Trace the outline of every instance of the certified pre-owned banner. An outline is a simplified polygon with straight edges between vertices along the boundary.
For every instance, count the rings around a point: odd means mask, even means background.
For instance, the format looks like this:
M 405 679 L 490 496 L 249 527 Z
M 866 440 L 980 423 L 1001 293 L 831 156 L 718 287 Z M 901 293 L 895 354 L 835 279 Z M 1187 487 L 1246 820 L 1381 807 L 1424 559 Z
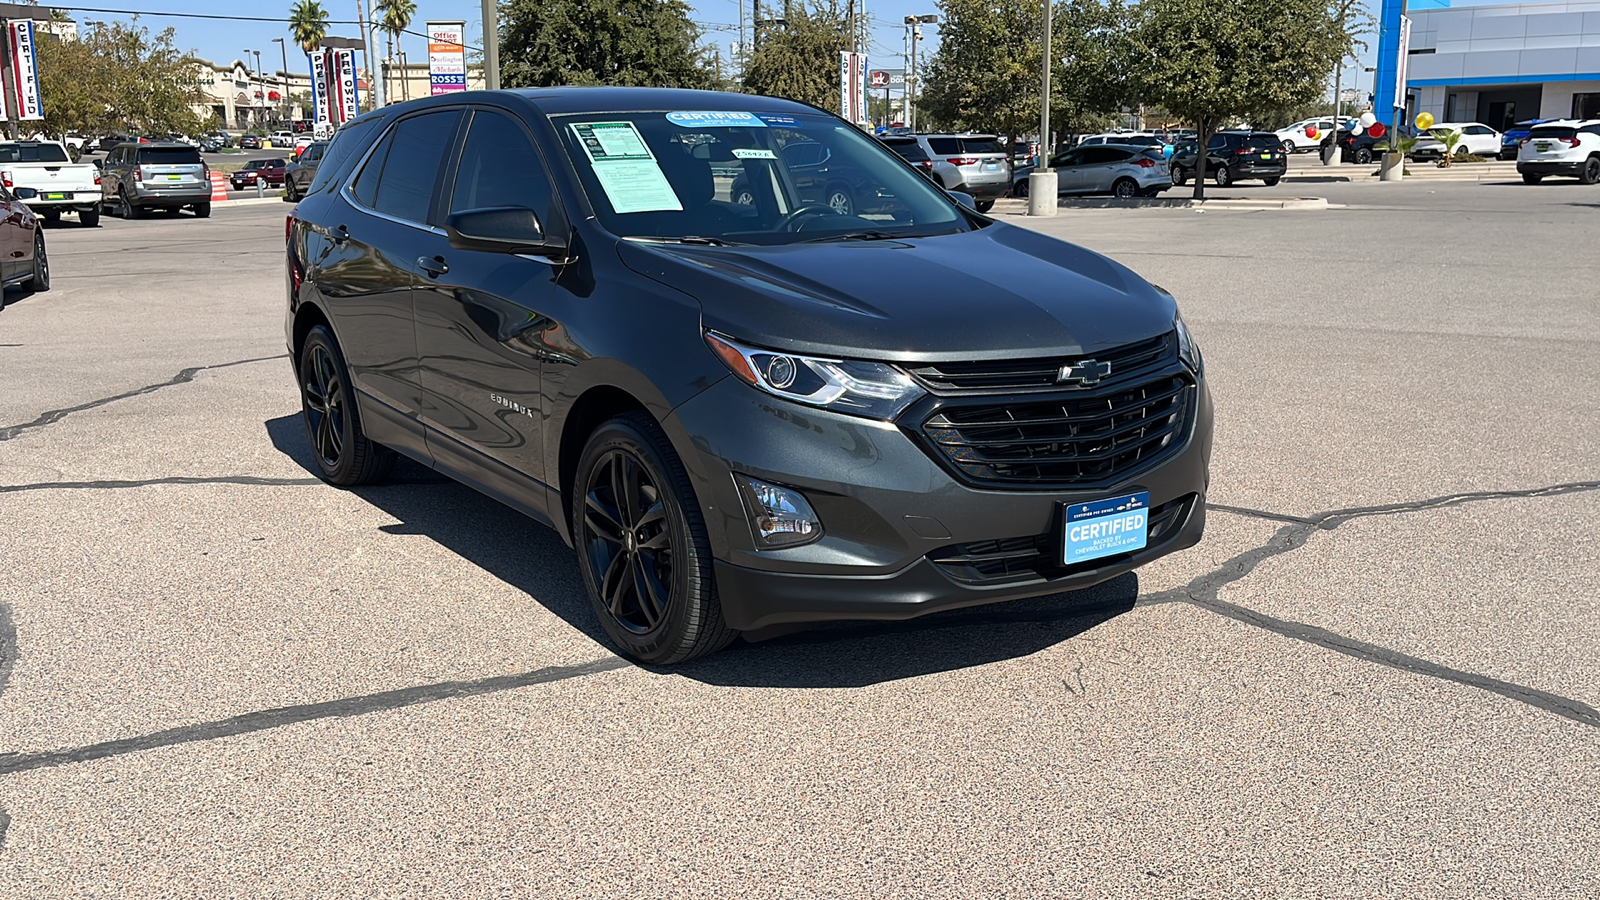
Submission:
M 428 22 L 425 27 L 429 42 L 429 70 L 432 95 L 467 90 L 464 39 L 464 21 Z
M 330 112 L 332 105 L 330 101 L 331 95 L 329 89 L 327 58 L 328 51 L 319 49 L 309 54 L 313 99 L 314 121 L 318 123 L 330 122 L 332 118 Z
M 355 63 L 355 50 L 339 49 L 331 52 L 332 74 L 337 84 L 337 104 L 334 118 L 336 123 L 341 125 L 359 116 L 359 97 Z
M 17 118 L 21 120 L 39 120 L 44 119 L 40 94 L 35 52 L 35 34 L 31 20 L 15 20 L 10 23 L 10 34 L 14 81 L 16 85 L 19 105 Z

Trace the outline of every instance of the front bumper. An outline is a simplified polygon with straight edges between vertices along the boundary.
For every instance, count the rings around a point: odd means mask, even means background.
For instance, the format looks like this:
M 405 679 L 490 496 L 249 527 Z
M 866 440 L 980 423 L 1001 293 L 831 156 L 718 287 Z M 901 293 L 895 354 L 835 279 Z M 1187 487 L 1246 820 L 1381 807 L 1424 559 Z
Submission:
M 783 623 L 852 619 L 904 619 L 948 609 L 1087 588 L 1198 542 L 1203 532 L 1214 411 L 1203 379 L 1195 385 L 1181 445 L 1168 456 L 1116 483 L 1075 490 L 1005 489 L 962 482 L 899 426 L 793 404 L 727 378 L 677 409 L 665 423 L 689 472 L 711 540 L 724 618 L 733 629 L 752 630 Z M 1137 492 L 1150 491 L 1152 538 L 1148 548 L 1066 569 L 1053 565 L 1054 556 L 1031 569 L 990 577 L 950 562 L 977 545 L 986 549 L 989 542 L 1037 546 L 1050 555 L 1059 544 L 1061 505 Z M 737 472 L 801 490 L 822 521 L 824 539 L 804 547 L 757 551 L 733 477 Z M 1175 510 L 1158 534 L 1154 523 L 1163 507 Z

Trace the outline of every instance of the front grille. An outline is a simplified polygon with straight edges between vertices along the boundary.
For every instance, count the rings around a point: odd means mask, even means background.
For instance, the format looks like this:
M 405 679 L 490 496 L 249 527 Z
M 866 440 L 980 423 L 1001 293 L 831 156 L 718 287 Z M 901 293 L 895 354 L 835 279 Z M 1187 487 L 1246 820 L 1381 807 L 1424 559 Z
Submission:
M 1072 487 L 1112 482 L 1156 462 L 1179 446 L 1192 384 L 1184 375 L 1171 374 L 1142 383 L 1038 400 L 977 403 L 951 403 L 940 407 L 923 423 L 922 433 L 937 455 L 968 479 L 979 483 L 1036 487 Z
M 1176 340 L 1173 332 L 1147 340 L 1098 353 L 1073 356 L 1012 360 L 966 361 L 915 365 L 908 367 L 909 373 L 931 392 L 943 396 L 983 393 L 1020 393 L 1065 389 L 1056 379 L 1064 366 L 1076 365 L 1090 359 L 1111 365 L 1110 374 L 1102 381 L 1103 385 L 1119 384 L 1138 379 L 1168 363 L 1176 357 Z
M 1061 537 L 1057 529 L 1050 534 L 950 545 L 928 554 L 928 558 L 951 578 L 970 583 L 1017 581 L 1062 577 L 1115 564 L 1127 558 L 1131 553 L 1089 561 L 1072 566 L 1061 566 Z M 1175 535 L 1186 517 L 1196 495 L 1191 494 L 1168 502 L 1151 510 L 1146 548 L 1156 547 Z

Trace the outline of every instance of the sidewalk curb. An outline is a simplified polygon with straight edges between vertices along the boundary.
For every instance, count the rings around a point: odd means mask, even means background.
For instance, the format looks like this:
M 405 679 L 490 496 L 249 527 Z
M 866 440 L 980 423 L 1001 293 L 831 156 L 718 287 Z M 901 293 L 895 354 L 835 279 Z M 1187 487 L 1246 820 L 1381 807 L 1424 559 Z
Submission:
M 273 196 L 271 197 L 231 199 L 223 201 L 213 201 L 213 206 L 235 206 L 277 204 L 284 204 L 292 206 L 285 198 Z
M 1209 198 L 1197 201 L 1192 198 L 1159 197 L 1120 199 L 1107 197 L 1103 198 L 1063 198 L 1058 201 L 1058 209 L 1132 208 L 1156 207 L 1161 208 L 1203 208 L 1254 210 L 1321 210 L 1329 208 L 1328 199 L 1319 197 L 1229 197 Z

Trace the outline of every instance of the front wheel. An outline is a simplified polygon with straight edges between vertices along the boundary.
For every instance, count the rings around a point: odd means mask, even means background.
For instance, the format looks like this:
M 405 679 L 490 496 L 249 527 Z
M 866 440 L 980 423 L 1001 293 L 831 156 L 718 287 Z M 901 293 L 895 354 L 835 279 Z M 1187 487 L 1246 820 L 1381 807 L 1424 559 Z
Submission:
M 1171 173 L 1172 180 L 1174 185 L 1181 186 L 1186 184 L 1189 176 L 1187 171 L 1184 167 L 1173 165 Z
M 1373 158 L 1371 150 L 1367 148 L 1361 148 L 1356 151 L 1355 156 L 1355 163 L 1363 165 L 1370 164 Z
M 32 276 L 28 284 L 28 290 L 35 292 L 45 292 L 50 290 L 50 268 L 44 238 L 42 232 L 35 231 Z
M 1291 140 L 1283 140 L 1282 144 L 1284 152 L 1291 155 L 1296 152 L 1296 144 Z
M 628 656 L 652 664 L 676 664 L 723 648 L 738 635 L 723 620 L 706 528 L 685 469 L 659 425 L 645 412 L 630 412 L 605 422 L 591 435 L 578 463 L 571 499 L 571 527 L 585 585 L 595 613 L 610 639 Z
M 367 439 L 361 424 L 347 367 L 332 332 L 325 325 L 317 325 L 307 336 L 301 350 L 298 371 L 302 397 L 302 415 L 318 476 L 340 487 L 377 483 L 388 478 L 397 460 L 394 451 Z
M 1219 186 L 1228 186 L 1231 182 L 1231 173 L 1226 164 L 1218 167 L 1214 175 L 1215 183 Z

